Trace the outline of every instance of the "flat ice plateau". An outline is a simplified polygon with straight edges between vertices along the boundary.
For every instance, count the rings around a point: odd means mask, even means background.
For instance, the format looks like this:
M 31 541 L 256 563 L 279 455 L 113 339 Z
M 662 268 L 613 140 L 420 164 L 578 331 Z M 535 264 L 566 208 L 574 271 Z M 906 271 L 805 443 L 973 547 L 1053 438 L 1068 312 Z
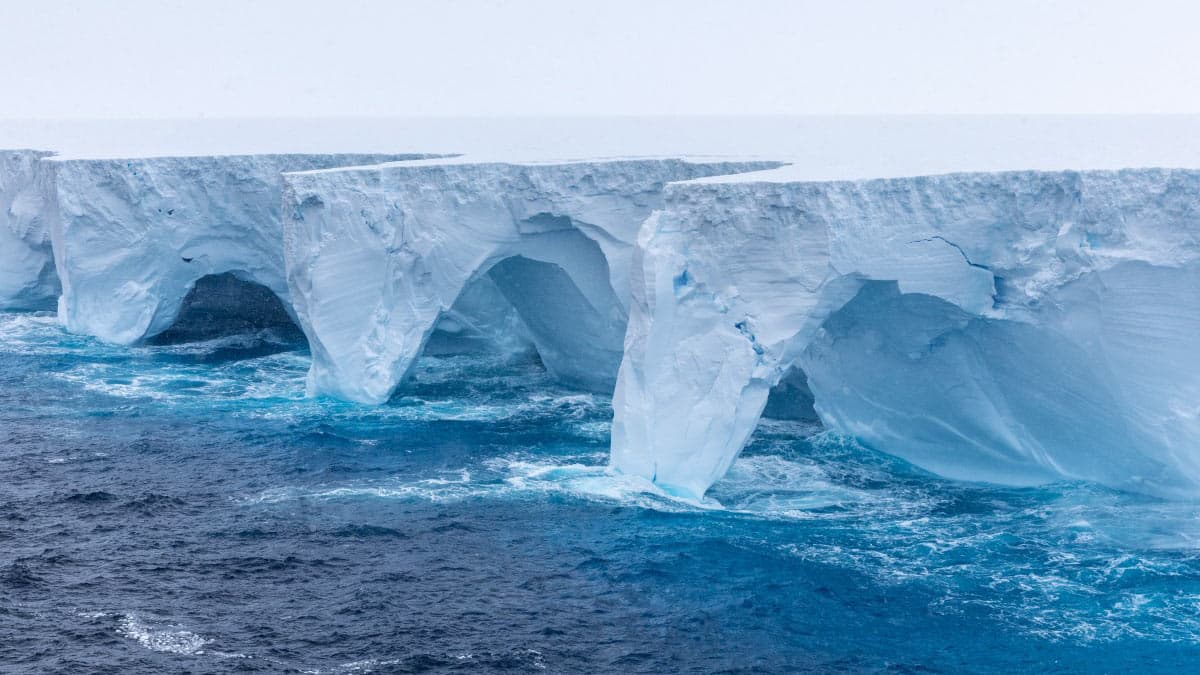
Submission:
M 741 119 L 250 123 L 24 123 L 0 128 L 0 147 L 37 149 L 1 151 L 0 176 L 0 307 L 39 308 L 56 301 L 64 328 L 128 346 L 170 329 L 200 279 L 225 274 L 270 290 L 305 333 L 313 357 L 307 393 L 378 405 L 400 391 L 435 330 L 536 352 L 550 375 L 571 387 L 614 394 L 611 469 L 696 499 L 729 469 L 766 410 L 815 416 L 827 428 L 950 478 L 1022 485 L 1068 478 L 1177 498 L 1200 494 L 1200 118 L 990 118 Z

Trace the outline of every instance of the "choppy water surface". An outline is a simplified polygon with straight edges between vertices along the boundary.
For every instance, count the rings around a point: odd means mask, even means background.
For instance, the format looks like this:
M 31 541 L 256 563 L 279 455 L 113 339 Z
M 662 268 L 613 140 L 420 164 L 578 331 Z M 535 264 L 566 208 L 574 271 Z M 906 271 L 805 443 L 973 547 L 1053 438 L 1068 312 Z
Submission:
M 1100 671 L 1181 672 L 1200 664 L 1200 505 L 1163 502 L 1076 483 L 1017 490 L 947 482 L 799 423 L 765 422 L 747 452 L 703 504 L 681 502 L 604 471 L 611 407 L 606 398 L 556 388 L 535 363 L 510 363 L 478 356 L 425 357 L 406 395 L 379 409 L 301 397 L 308 356 L 296 336 L 268 331 L 195 343 L 122 349 L 63 334 L 48 314 L 0 314 L 0 670 L 51 672 L 417 672 Z

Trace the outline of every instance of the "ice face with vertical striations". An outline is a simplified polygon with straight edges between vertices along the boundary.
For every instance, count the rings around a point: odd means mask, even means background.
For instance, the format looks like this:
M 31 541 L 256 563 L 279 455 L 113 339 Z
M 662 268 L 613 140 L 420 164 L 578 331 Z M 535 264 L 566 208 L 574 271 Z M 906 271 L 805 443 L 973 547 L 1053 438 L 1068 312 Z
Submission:
M 290 173 L 285 176 L 284 234 L 290 297 L 313 354 L 308 391 L 371 404 L 386 401 L 406 376 L 440 319 L 453 309 L 466 290 L 485 279 L 498 288 L 519 315 L 547 369 L 560 380 L 588 389 L 611 390 L 621 358 L 629 302 L 630 268 L 635 235 L 647 216 L 662 204 L 662 191 L 667 182 L 778 167 L 778 162 L 709 162 L 666 159 L 523 164 L 444 161 Z
M 429 155 L 361 154 L 320 154 L 316 155 L 250 155 L 142 158 L 134 159 L 53 159 L 44 161 L 43 195 L 62 292 L 59 302 L 59 318 L 69 331 L 92 335 L 112 343 L 129 344 L 164 331 L 171 325 L 191 287 L 204 276 L 231 273 L 243 280 L 265 286 L 287 302 L 280 214 L 280 172 L 421 158 Z
M 59 282 L 55 273 L 49 233 L 46 227 L 40 183 L 43 163 L 39 160 L 53 153 L 36 150 L 0 150 L 0 309 L 44 309 L 52 306 L 59 293 Z
M 639 237 L 634 259 L 631 315 L 615 398 L 611 464 L 617 471 L 644 476 L 677 493 L 698 497 L 727 470 L 752 434 L 772 386 L 790 373 L 803 372 L 823 425 L 947 477 L 1021 485 L 1066 478 L 1091 480 L 1125 489 L 1177 497 L 1200 493 L 1200 171 L 1148 169 L 1086 172 L 1013 172 L 840 182 L 803 182 L 766 172 L 750 180 L 714 179 L 668 185 L 663 208 L 649 218 Z
M 271 293 L 242 291 L 242 282 L 259 284 L 279 298 L 309 339 L 313 359 L 307 391 L 372 404 L 388 400 L 424 350 L 480 344 L 516 351 L 535 349 L 551 375 L 572 386 L 606 393 L 615 386 L 611 466 L 698 498 L 730 467 L 763 414 L 808 418 L 946 477 L 1016 484 L 1075 478 L 1158 495 L 1197 497 L 1200 485 L 1200 172 L 1187 169 L 974 173 L 852 181 L 811 180 L 773 162 L 642 159 L 515 163 L 389 154 L 250 155 L 88 159 L 12 150 L 0 153 L 0 308 L 43 309 L 55 298 L 65 328 L 127 345 L 171 328 L 193 289 L 218 289 L 197 306 L 246 301 L 252 311 Z M 774 388 L 795 401 L 767 400 Z

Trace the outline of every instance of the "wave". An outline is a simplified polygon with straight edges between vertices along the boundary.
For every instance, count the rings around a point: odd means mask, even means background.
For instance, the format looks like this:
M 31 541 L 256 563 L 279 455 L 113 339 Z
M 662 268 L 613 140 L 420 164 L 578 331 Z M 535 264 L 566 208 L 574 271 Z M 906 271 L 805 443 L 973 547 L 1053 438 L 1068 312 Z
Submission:
M 133 640 L 143 647 L 153 651 L 185 655 L 203 654 L 205 647 L 213 642 L 212 640 L 193 632 L 175 627 L 153 627 L 134 614 L 126 614 L 120 618 L 117 631 L 120 636 Z
M 553 494 L 666 512 L 712 512 L 772 519 L 806 519 L 816 517 L 847 517 L 851 508 L 877 510 L 889 507 L 893 516 L 917 507 L 902 496 L 848 486 L 839 482 L 815 461 L 801 461 L 773 455 L 742 457 L 706 499 L 697 500 L 672 494 L 645 478 L 622 474 L 606 466 L 606 451 L 549 456 L 521 452 L 481 460 L 477 467 L 451 470 L 434 477 L 397 477 L 312 486 L 273 488 L 243 499 L 247 503 L 275 503 L 302 499 L 327 500 L 366 498 L 405 499 L 433 502 L 450 502 L 481 498 L 526 498 Z

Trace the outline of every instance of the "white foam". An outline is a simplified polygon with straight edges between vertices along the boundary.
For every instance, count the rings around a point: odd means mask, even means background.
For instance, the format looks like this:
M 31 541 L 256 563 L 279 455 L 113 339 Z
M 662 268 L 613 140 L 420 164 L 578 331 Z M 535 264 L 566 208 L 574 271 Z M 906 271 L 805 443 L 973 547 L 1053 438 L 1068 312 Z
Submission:
M 327 669 L 312 669 L 301 671 L 307 675 L 362 675 L 373 672 L 378 668 L 400 664 L 400 659 L 382 660 L 371 658 L 344 663 Z
M 174 627 L 168 628 L 153 628 L 134 614 L 126 614 L 120 620 L 117 632 L 122 636 L 135 641 L 142 646 L 152 651 L 185 655 L 194 655 L 203 654 L 205 646 L 212 643 L 212 640 L 193 632 Z
M 617 473 L 604 464 L 604 452 L 549 457 L 520 452 L 482 461 L 483 470 L 477 473 L 465 468 L 430 478 L 395 477 L 383 480 L 355 481 L 348 484 L 273 488 L 244 499 L 247 504 L 271 504 L 302 499 L 335 500 L 370 498 L 393 499 L 446 503 L 480 498 L 499 499 L 522 499 L 541 495 L 558 494 L 580 499 L 673 513 L 718 511 L 737 516 L 776 519 L 843 518 L 863 517 L 865 511 L 885 512 L 893 516 L 915 516 L 929 509 L 930 503 L 914 503 L 910 496 L 840 486 L 816 462 L 798 461 L 774 455 L 746 456 L 709 497 L 699 500 L 673 495 L 645 478 Z

